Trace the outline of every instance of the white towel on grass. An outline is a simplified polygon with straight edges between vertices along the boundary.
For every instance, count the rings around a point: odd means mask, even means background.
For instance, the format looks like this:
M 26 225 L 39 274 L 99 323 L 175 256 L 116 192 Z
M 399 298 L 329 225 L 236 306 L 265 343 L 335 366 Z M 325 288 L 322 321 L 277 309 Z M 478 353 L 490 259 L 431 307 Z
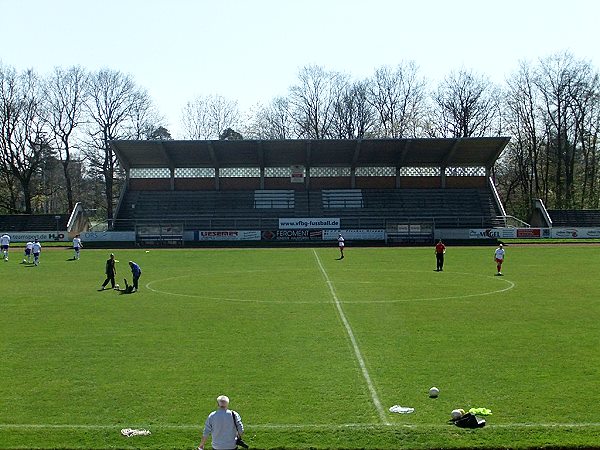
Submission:
M 401 406 L 399 405 L 395 405 L 391 407 L 390 406 L 389 411 L 394 413 L 407 414 L 412 413 L 414 412 L 414 408 Z
M 127 437 L 136 436 L 142 436 L 149 435 L 152 433 L 148 430 L 144 429 L 137 429 L 125 428 L 120 430 L 122 435 Z

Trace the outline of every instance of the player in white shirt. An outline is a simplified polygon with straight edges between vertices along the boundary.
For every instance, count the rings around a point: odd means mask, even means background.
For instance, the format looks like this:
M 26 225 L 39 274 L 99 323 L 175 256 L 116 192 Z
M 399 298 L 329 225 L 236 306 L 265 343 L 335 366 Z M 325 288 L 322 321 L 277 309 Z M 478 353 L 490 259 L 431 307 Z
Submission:
M 34 265 L 37 266 L 39 265 L 39 254 L 40 256 L 42 246 L 41 245 L 37 238 L 33 241 L 32 250 L 34 258 Z
M 503 244 L 499 244 L 498 248 L 495 251 L 494 255 L 494 259 L 497 265 L 497 276 L 504 276 L 501 272 L 502 265 L 505 257 L 505 251 L 503 247 Z
M 74 253 L 73 260 L 79 260 L 80 258 L 80 250 L 83 246 L 80 237 L 79 233 L 73 240 L 73 245 Z
M 0 246 L 3 253 L 4 261 L 8 261 L 8 254 L 11 237 L 7 234 L 3 234 L 0 238 Z
M 29 241 L 25 244 L 24 255 L 23 263 L 31 263 L 31 259 L 33 246 L 33 242 Z
M 344 257 L 344 250 L 345 242 L 344 238 L 341 233 L 339 233 L 338 240 L 338 245 L 340 252 L 340 258 L 338 259 L 343 259 Z

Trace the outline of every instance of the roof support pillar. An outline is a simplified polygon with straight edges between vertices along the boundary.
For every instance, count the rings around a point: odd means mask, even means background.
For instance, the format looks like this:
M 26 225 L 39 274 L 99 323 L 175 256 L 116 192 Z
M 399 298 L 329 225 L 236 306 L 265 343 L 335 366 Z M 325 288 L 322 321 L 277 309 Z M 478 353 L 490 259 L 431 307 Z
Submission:
M 440 166 L 440 170 L 441 188 L 444 189 L 446 188 L 446 169 L 445 165 L 441 165 L 443 166 Z
M 173 191 L 175 190 L 175 169 L 174 167 L 170 167 L 169 169 L 170 173 L 170 190 Z
M 263 190 L 265 189 L 265 170 L 264 166 L 261 165 L 260 170 L 260 189 Z
M 215 190 L 220 190 L 219 172 L 219 167 L 215 167 Z

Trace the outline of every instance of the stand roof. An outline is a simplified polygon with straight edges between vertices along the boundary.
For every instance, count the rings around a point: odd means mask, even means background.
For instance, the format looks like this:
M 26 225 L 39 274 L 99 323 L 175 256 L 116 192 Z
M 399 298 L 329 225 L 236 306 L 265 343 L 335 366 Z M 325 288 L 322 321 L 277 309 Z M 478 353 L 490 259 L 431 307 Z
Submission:
M 383 166 L 406 167 L 439 167 L 474 166 L 491 168 L 509 141 L 509 137 L 483 137 L 481 138 L 383 139 L 340 140 L 241 140 L 237 141 L 203 140 L 114 140 L 109 143 L 125 169 L 137 168 L 252 167 L 282 167 L 296 165 L 311 167 L 326 166 L 335 167 Z

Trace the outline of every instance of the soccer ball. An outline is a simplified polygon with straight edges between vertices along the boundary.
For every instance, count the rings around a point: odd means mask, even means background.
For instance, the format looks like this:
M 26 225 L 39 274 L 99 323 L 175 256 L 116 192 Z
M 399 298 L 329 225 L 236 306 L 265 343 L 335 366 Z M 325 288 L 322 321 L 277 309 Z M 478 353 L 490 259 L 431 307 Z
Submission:
M 114 290 L 115 289 L 116 290 L 120 290 L 120 288 L 119 284 L 115 284 Z
M 462 409 L 456 409 L 451 412 L 451 416 L 452 420 L 456 420 L 462 417 L 465 413 L 466 412 Z
M 436 387 L 431 387 L 429 390 L 429 397 L 434 398 L 438 397 L 439 393 L 439 389 Z

